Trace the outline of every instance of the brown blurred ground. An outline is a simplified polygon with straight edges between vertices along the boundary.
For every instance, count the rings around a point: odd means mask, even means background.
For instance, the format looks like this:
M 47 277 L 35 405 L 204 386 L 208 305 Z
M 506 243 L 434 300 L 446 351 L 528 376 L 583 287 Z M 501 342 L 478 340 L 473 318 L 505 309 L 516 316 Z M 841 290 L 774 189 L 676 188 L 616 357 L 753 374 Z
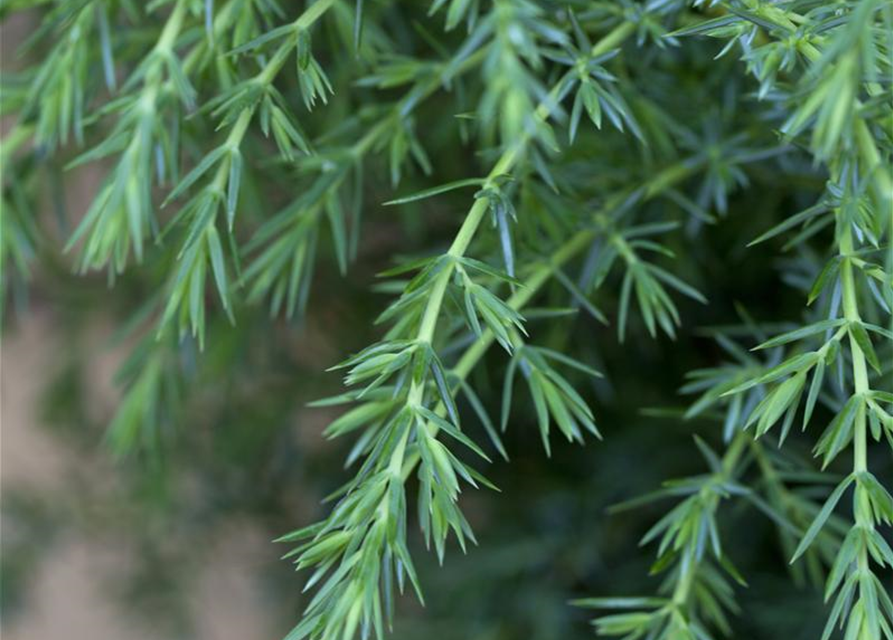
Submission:
M 0 349 L 0 425 L 3 434 L 0 443 L 0 501 L 12 493 L 27 495 L 52 511 L 79 513 L 83 509 L 102 509 L 102 497 L 117 498 L 118 472 L 98 447 L 95 453 L 72 447 L 41 425 L 40 404 L 45 386 L 65 348 L 51 309 L 47 305 L 30 309 L 26 317 L 4 335 Z M 171 638 L 163 625 L 157 631 L 145 620 L 134 620 L 119 604 L 115 589 L 134 566 L 136 548 L 85 521 L 66 527 L 60 538 L 46 545 L 31 576 L 25 576 L 23 601 L 16 611 L 1 622 L 4 640 L 45 640 L 49 638 L 137 640 Z M 185 607 L 191 623 L 188 636 L 203 640 L 258 640 L 278 637 L 268 621 L 259 584 L 260 569 L 276 557 L 266 538 L 249 523 L 237 520 L 221 529 L 201 553 L 212 558 L 181 587 L 186 595 Z M 96 360 L 88 364 L 91 405 L 102 412 L 115 399 L 108 382 L 120 355 L 98 347 Z M 96 480 L 96 496 L 72 496 L 73 489 L 86 475 Z M 99 326 L 91 331 L 99 342 L 107 336 L 107 328 Z M 10 533 L 8 521 L 2 525 L 4 539 Z

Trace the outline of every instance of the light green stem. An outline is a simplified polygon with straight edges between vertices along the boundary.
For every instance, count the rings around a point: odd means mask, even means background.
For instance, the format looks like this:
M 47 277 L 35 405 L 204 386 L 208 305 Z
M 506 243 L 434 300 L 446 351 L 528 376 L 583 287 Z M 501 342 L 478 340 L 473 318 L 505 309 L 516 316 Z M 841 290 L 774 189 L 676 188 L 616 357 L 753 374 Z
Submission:
M 484 198 L 479 198 L 473 204 L 447 253 L 450 261 L 437 276 L 425 307 L 417 334 L 417 341 L 430 345 L 434 338 L 437 322 L 448 285 L 456 260 L 464 255 L 488 209 L 488 201 Z M 490 172 L 482 188 L 493 187 L 497 178 L 509 172 L 514 166 L 533 136 L 533 127 L 528 127 L 517 141 L 504 152 Z M 597 43 L 590 52 L 592 56 L 597 56 L 610 50 L 621 43 L 635 31 L 635 26 L 628 21 L 616 27 Z M 534 119 L 540 122 L 545 122 L 554 110 L 562 83 L 558 82 L 534 112 Z M 424 394 L 424 386 L 414 381 L 409 390 L 407 401 L 412 405 L 421 404 Z M 415 465 L 415 460 L 410 460 L 408 465 L 404 465 L 404 474 Z M 427 425 L 433 435 L 438 429 L 433 425 Z M 395 465 L 396 451 L 389 464 Z M 403 465 L 403 454 L 401 450 L 399 463 Z
M 161 89 L 164 64 L 163 60 L 167 56 L 174 55 L 173 49 L 182 28 L 186 12 L 186 0 L 178 0 L 163 27 L 161 34 L 151 52 L 160 55 L 152 63 L 145 77 L 140 102 L 147 109 L 154 110 L 158 95 Z
M 722 459 L 722 464 L 719 479 L 724 482 L 732 479 L 735 469 L 748 445 L 752 440 L 751 436 L 740 430 L 727 449 Z M 681 574 L 672 594 L 672 603 L 676 609 L 682 608 L 688 600 L 697 570 L 699 562 L 695 556 L 694 549 L 686 548 L 682 552 L 690 554 L 688 570 Z M 718 507 L 721 495 L 712 491 L 706 508 L 711 511 L 715 511 Z
M 178 0 L 164 27 L 161 35 L 155 47 L 155 50 L 162 53 L 168 53 L 172 52 L 173 47 L 180 32 L 186 13 L 186 4 L 185 0 Z
M 841 268 L 841 284 L 844 315 L 847 321 L 853 323 L 861 322 L 857 301 L 852 263 L 849 257 L 853 250 L 852 232 L 848 223 L 840 238 L 840 252 L 843 257 Z M 854 422 L 854 473 L 867 472 L 867 429 L 865 403 L 860 403 Z M 864 353 L 850 332 L 850 346 L 852 361 L 855 394 L 864 396 L 869 390 L 868 373 Z M 873 521 L 865 521 L 864 514 L 871 511 L 867 505 L 860 505 L 857 501 L 865 499 L 864 492 L 857 489 L 855 493 L 854 510 L 857 525 L 864 527 L 866 531 L 874 528 Z M 856 561 L 860 572 L 866 573 L 870 572 L 867 550 L 863 545 Z
M 294 46 L 294 41 L 292 37 L 288 37 L 280 46 L 255 79 L 265 85 L 272 83 L 281 69 Z M 251 106 L 243 109 L 234 123 L 224 144 L 232 152 L 238 151 L 247 132 L 255 111 L 255 107 Z M 293 25 L 296 34 L 302 30 L 307 29 L 312 26 L 337 0 L 319 0 L 306 9 L 295 21 Z M 232 154 L 227 154 L 217 169 L 212 184 L 213 188 L 220 191 L 225 189 L 229 175 L 229 171 L 232 160 Z
M 579 231 L 552 254 L 550 260 L 539 265 L 506 302 L 511 309 L 519 311 L 525 307 L 551 278 L 555 271 L 574 258 L 591 245 L 598 235 L 600 230 L 587 228 Z M 492 330 L 486 329 L 478 340 L 468 347 L 451 371 L 452 377 L 464 381 L 496 340 Z M 662 171 L 649 182 L 650 185 L 659 185 L 659 188 L 646 188 L 644 194 L 645 201 L 650 200 L 681 182 L 697 169 L 697 165 L 690 163 L 683 163 L 669 167 Z M 630 193 L 624 192 L 608 199 L 604 207 L 592 217 L 596 218 L 609 214 L 629 197 Z M 419 453 L 414 453 L 407 460 L 403 467 L 403 478 L 409 477 L 419 460 Z M 435 413 L 442 417 L 446 414 L 446 408 L 441 401 L 435 408 Z M 432 434 L 436 434 L 438 430 L 436 426 L 429 425 Z
M 873 189 L 879 208 L 893 219 L 893 177 L 888 169 L 883 165 L 878 147 L 863 117 L 855 117 L 855 131 L 854 131 L 860 159 L 865 164 L 864 171 L 871 176 Z M 798 31 L 797 23 L 805 20 L 802 16 L 770 4 L 762 0 L 747 0 L 746 7 L 793 35 Z M 823 53 L 811 42 L 802 38 L 796 38 L 794 46 L 811 62 L 817 62 Z M 858 114 L 864 106 L 859 99 L 855 99 L 853 104 L 854 110 Z M 868 85 L 870 95 L 878 91 L 878 87 Z
M 849 256 L 853 251 L 852 232 L 848 225 L 843 231 L 840 240 L 840 252 L 843 257 L 841 267 L 841 288 L 844 316 L 849 323 L 860 323 L 861 319 L 858 308 L 852 263 Z M 857 413 L 854 428 L 854 470 L 858 472 L 867 470 L 867 430 L 865 408 L 863 403 Z M 864 353 L 850 333 L 850 345 L 854 383 L 854 390 L 857 395 L 865 395 L 869 390 L 868 372 Z

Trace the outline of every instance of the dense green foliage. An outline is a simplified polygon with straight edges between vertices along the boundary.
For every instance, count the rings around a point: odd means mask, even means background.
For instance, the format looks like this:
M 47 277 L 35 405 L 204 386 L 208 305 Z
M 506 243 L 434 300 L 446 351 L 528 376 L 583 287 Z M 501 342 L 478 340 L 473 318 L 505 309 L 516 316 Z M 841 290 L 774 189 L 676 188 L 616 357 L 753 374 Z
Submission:
M 598 634 L 642 640 L 779 637 L 791 605 L 812 584 L 828 602 L 802 611 L 802 629 L 821 615 L 828 622 L 804 637 L 892 640 L 893 332 L 893 173 L 893 6 L 883 0 L 649 0 L 435 0 L 428 6 L 382 0 L 317 0 L 300 9 L 270 0 L 168 0 L 142 5 L 127 0 L 8 0 L 0 15 L 30 10 L 39 24 L 24 47 L 24 70 L 5 74 L 2 110 L 16 119 L 3 139 L 3 303 L 22 302 L 32 270 L 56 270 L 62 251 L 88 283 L 99 270 L 114 286 L 94 299 L 122 301 L 122 327 L 140 340 L 120 374 L 124 393 L 106 434 L 114 455 L 157 465 L 184 443 L 202 387 L 248 380 L 268 366 L 295 377 L 300 371 L 276 354 L 282 333 L 302 333 L 316 313 L 337 343 L 346 390 L 313 406 L 343 408 L 324 435 L 351 440 L 346 471 L 315 471 L 332 493 L 322 518 L 282 537 L 310 595 L 289 640 L 386 637 L 404 591 L 455 617 L 436 637 L 570 637 L 575 605 L 595 609 Z M 583 543 L 565 522 L 504 559 L 500 548 L 524 527 L 529 495 L 556 477 L 567 478 L 554 507 L 589 522 L 627 517 L 623 537 L 641 535 L 642 550 L 605 541 L 614 580 L 603 575 L 581 551 L 560 583 L 539 585 L 553 603 L 521 606 L 525 590 L 508 578 L 530 555 L 547 564 Z M 478 583 L 467 600 L 448 594 L 471 586 L 427 587 L 459 560 L 449 549 L 476 541 L 465 497 L 514 484 L 526 491 L 506 491 L 505 517 L 475 552 L 481 566 L 458 571 Z M 61 245 L 41 209 L 43 183 L 89 164 L 105 176 Z M 295 401 L 286 385 L 245 401 L 241 429 L 252 429 L 252 417 L 281 426 Z M 751 593 L 744 609 L 737 602 L 761 573 L 791 582 L 780 598 Z M 637 498 L 665 472 L 687 474 Z M 637 579 L 646 555 L 660 584 Z M 660 498 L 666 512 L 628 513 Z M 431 545 L 443 571 L 419 562 Z M 368 286 L 391 300 L 357 292 Z M 584 541 L 598 554 L 600 538 Z

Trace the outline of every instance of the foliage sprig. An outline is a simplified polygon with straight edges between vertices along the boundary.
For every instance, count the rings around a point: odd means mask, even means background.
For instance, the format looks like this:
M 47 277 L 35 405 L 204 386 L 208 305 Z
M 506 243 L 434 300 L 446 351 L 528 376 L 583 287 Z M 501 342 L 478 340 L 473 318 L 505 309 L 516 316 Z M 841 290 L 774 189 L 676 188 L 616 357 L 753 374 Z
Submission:
M 352 438 L 346 482 L 330 496 L 327 516 L 280 538 L 297 569 L 306 572 L 307 605 L 289 640 L 386 637 L 407 582 L 421 602 L 427 577 L 417 570 L 411 522 L 442 564 L 453 536 L 463 550 L 476 538 L 461 496 L 471 488 L 496 488 L 478 469 L 497 455 L 509 459 L 508 425 L 527 421 L 549 457 L 563 440 L 582 443 L 614 435 L 601 376 L 623 386 L 610 365 L 575 349 L 577 336 L 557 323 L 575 313 L 597 347 L 617 342 L 634 355 L 641 340 L 689 340 L 685 316 L 707 305 L 715 240 L 727 229 L 746 229 L 736 260 L 757 266 L 779 242 L 786 280 L 803 300 L 800 316 L 756 323 L 741 307 L 741 325 L 705 330 L 721 363 L 693 371 L 680 390 L 694 398 L 673 420 L 703 420 L 717 432 L 695 440 L 707 469 L 621 505 L 621 510 L 670 497 L 677 502 L 641 538 L 658 552 L 650 573 L 664 576 L 654 596 L 584 598 L 576 603 L 605 612 L 594 621 L 596 633 L 635 640 L 704 640 L 732 634 L 747 576 L 732 563 L 727 504 L 768 517 L 795 582 L 823 582 L 828 614 L 823 640 L 841 632 L 847 640 L 893 640 L 893 608 L 888 589 L 893 498 L 876 453 L 892 448 L 893 276 L 892 8 L 881 0 L 842 0 L 832 6 L 807 0 L 433 1 L 419 11 L 402 3 L 314 0 L 296 10 L 269 0 L 160 0 L 141 7 L 126 0 L 22 1 L 2 4 L 0 15 L 29 10 L 43 20 L 23 52 L 40 50 L 44 60 L 4 79 L 3 113 L 16 116 L 3 141 L 0 257 L 5 285 L 21 285 L 54 242 L 38 210 L 42 183 L 67 168 L 97 167 L 105 177 L 67 242 L 81 276 L 100 268 L 152 291 L 127 326 L 142 338 L 119 374 L 125 390 L 106 439 L 116 455 L 158 451 L 200 378 L 186 365 L 221 345 L 222 326 L 258 321 L 250 305 L 268 303 L 273 323 L 312 315 L 311 290 L 346 274 L 354 260 L 401 254 L 379 289 L 395 296 L 379 314 L 373 343 L 335 366 L 348 390 L 314 405 L 344 408 L 324 431 L 327 438 Z M 793 453 L 805 441 L 816 459 L 814 467 Z M 478 383 L 490 369 L 502 376 L 499 385 Z M 731 302 L 719 296 L 704 313 Z

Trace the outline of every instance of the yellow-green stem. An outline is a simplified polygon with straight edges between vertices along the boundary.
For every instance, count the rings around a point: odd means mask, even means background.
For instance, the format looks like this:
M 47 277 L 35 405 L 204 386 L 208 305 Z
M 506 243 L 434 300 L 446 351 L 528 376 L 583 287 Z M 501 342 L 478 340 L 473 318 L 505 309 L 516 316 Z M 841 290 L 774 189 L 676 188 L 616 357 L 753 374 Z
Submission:
M 147 109 L 154 111 L 156 102 L 160 89 L 162 74 L 164 67 L 163 57 L 173 55 L 173 48 L 182 28 L 186 12 L 186 0 L 178 0 L 166 21 L 161 34 L 152 51 L 161 57 L 154 59 L 145 77 L 141 99 L 141 104 Z
M 423 314 L 417 337 L 420 342 L 430 343 L 433 339 L 437 321 L 448 284 L 457 258 L 461 258 L 467 249 L 488 209 L 487 199 L 481 198 L 476 201 L 469 211 L 448 252 L 448 256 L 452 259 L 439 274 L 434 284 Z M 520 138 L 503 153 L 490 172 L 483 187 L 493 186 L 496 178 L 510 172 L 533 136 L 533 128 L 528 128 Z M 590 55 L 597 56 L 610 50 L 621 43 L 635 31 L 635 26 L 628 21 L 616 27 L 592 47 Z M 534 113 L 534 118 L 540 122 L 545 122 L 555 108 L 561 84 L 560 82 L 550 92 L 547 98 L 540 103 Z M 410 390 L 409 400 L 412 404 L 422 401 L 423 391 L 421 385 L 413 384 Z
M 840 252 L 843 257 L 841 268 L 841 289 L 844 317 L 850 323 L 860 323 L 861 319 L 858 309 L 853 270 L 849 256 L 853 251 L 852 232 L 848 225 L 842 232 L 840 240 Z M 860 409 L 857 413 L 854 426 L 854 470 L 858 472 L 867 470 L 867 450 L 866 417 L 864 405 L 860 405 Z M 854 390 L 857 395 L 863 395 L 869 391 L 868 372 L 864 353 L 850 333 L 850 345 L 854 385 Z
M 841 267 L 841 284 L 844 315 L 847 321 L 851 323 L 861 322 L 858 306 L 852 264 L 848 256 L 853 252 L 852 230 L 847 222 L 839 241 L 840 254 L 844 256 Z M 860 403 L 854 421 L 854 473 L 867 472 L 867 429 L 865 403 Z M 854 394 L 863 395 L 869 391 L 868 373 L 864 354 L 851 333 L 850 342 L 854 384 Z M 864 514 L 871 512 L 866 506 L 858 504 L 859 499 L 865 500 L 864 492 L 857 489 L 855 493 L 854 512 L 857 524 L 868 530 L 873 528 L 873 522 L 865 521 Z M 867 550 L 863 545 L 856 561 L 860 572 L 870 572 Z
M 186 13 L 186 4 L 185 0 L 178 0 L 166 22 L 160 37 L 155 47 L 155 50 L 164 54 L 172 52 L 173 47 L 180 32 Z
M 506 302 L 509 307 L 516 311 L 522 310 L 551 277 L 554 272 L 575 257 L 592 244 L 600 231 L 592 228 L 587 228 L 579 231 L 553 253 L 550 260 L 538 266 L 532 273 Z M 486 353 L 495 341 L 495 335 L 488 328 L 463 354 L 451 371 L 452 376 L 462 381 L 470 374 L 474 367 Z M 650 183 L 660 185 L 659 189 L 646 188 L 644 197 L 647 201 L 676 185 L 694 172 L 698 165 L 691 163 L 683 163 L 679 165 L 674 165 L 660 172 Z M 592 217 L 596 218 L 608 214 L 630 197 L 628 192 L 611 197 L 604 207 Z M 419 456 L 416 452 L 406 462 L 403 467 L 403 477 L 407 478 L 418 462 Z M 446 406 L 439 402 L 434 412 L 441 416 L 446 415 Z M 437 426 L 429 425 L 432 435 L 437 433 Z
M 863 106 L 860 100 L 855 99 L 853 106 L 857 115 L 854 126 L 854 133 L 860 159 L 865 165 L 864 170 L 872 179 L 873 191 L 882 210 L 893 219 L 893 177 L 881 161 L 881 156 L 876 143 L 864 119 L 858 115 Z M 796 22 L 804 20 L 801 16 L 769 4 L 761 0 L 748 0 L 745 6 L 791 33 L 796 33 L 798 28 Z M 812 42 L 799 37 L 795 42 L 797 48 L 811 63 L 821 59 L 822 53 Z M 880 89 L 874 84 L 868 84 L 869 94 L 876 94 Z
M 751 436 L 740 430 L 723 455 L 721 471 L 723 480 L 730 479 L 748 443 L 752 441 Z M 683 553 L 690 553 L 688 570 L 682 574 L 674 589 L 672 599 L 673 605 L 677 608 L 683 607 L 687 601 L 693 584 L 698 562 L 694 550 L 686 548 Z M 710 496 L 710 501 L 708 507 L 711 511 L 716 509 L 720 498 L 718 493 L 713 492 Z
M 433 338 L 444 295 L 453 269 L 452 261 L 442 271 L 434 284 L 419 327 L 418 339 L 423 342 L 430 342 Z M 464 255 L 487 211 L 488 204 L 486 199 L 480 197 L 472 206 L 447 253 L 452 259 L 460 258 Z M 484 184 L 485 187 L 491 186 L 498 177 L 511 171 L 523 151 L 533 136 L 532 128 L 528 128 L 515 144 L 506 150 L 493 167 Z M 616 27 L 592 47 L 590 54 L 594 57 L 609 51 L 627 39 L 635 30 L 635 26 L 630 22 L 625 22 Z M 549 96 L 537 106 L 533 117 L 540 122 L 545 122 L 553 111 L 561 88 L 559 83 L 549 92 Z M 422 390 L 413 387 L 409 395 L 417 401 L 421 399 Z

